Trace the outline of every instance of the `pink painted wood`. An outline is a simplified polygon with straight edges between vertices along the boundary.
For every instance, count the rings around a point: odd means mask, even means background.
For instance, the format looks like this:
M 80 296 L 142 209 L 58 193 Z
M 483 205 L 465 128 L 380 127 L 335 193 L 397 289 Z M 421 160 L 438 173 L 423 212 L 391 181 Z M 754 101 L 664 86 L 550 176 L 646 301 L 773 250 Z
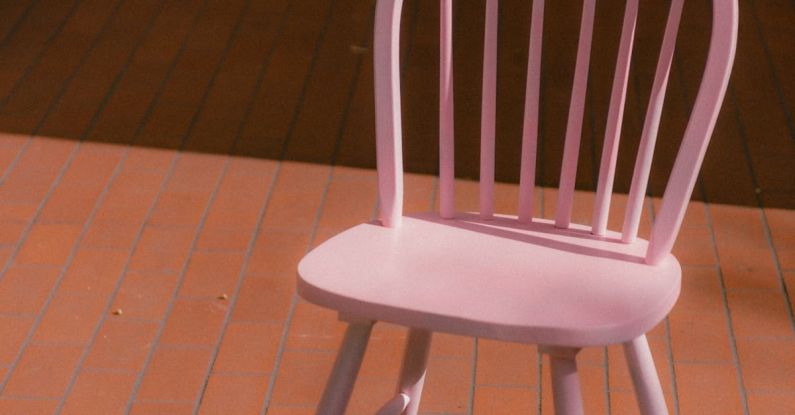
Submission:
M 650 99 L 622 234 L 606 229 L 638 10 L 638 0 L 627 1 L 614 78 L 592 227 L 570 222 L 596 0 L 584 0 L 555 222 L 533 218 L 532 210 L 539 107 L 544 1 L 533 1 L 527 81 L 518 217 L 493 213 L 494 120 L 496 101 L 497 0 L 486 1 L 482 126 L 481 213 L 455 213 L 454 204 L 452 46 L 452 0 L 440 0 L 440 213 L 402 215 L 402 177 L 399 50 L 401 0 L 377 0 L 374 53 L 380 220 L 351 228 L 315 248 L 299 264 L 298 293 L 307 300 L 353 319 L 318 413 L 343 414 L 369 332 L 369 321 L 385 321 L 411 327 L 397 394 L 379 413 L 416 413 L 422 386 L 431 332 L 435 331 L 541 345 L 551 358 L 557 412 L 578 413 L 582 410 L 574 356 L 580 347 L 623 343 L 642 413 L 659 414 L 667 411 L 644 333 L 660 322 L 672 308 L 680 292 L 681 269 L 671 252 L 727 86 L 737 38 L 737 0 L 713 0 L 712 36 L 703 79 L 649 242 L 635 237 L 682 11 L 682 0 L 672 1 Z

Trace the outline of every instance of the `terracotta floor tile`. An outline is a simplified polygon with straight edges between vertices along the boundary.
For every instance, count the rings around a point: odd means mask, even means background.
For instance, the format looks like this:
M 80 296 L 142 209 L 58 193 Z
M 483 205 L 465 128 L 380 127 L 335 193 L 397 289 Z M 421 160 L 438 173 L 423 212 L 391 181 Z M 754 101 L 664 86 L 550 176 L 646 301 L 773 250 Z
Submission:
M 322 212 L 319 219 L 319 226 L 347 228 L 372 219 L 377 197 L 376 180 L 375 176 L 364 179 L 340 179 L 332 173 L 332 179 L 325 198 Z
M 253 228 L 258 221 L 265 199 L 269 192 L 272 179 L 271 174 L 261 175 L 238 175 L 228 173 L 224 177 L 206 219 L 206 226 L 228 229 L 236 229 L 245 230 Z
M 509 386 L 513 387 L 522 386 L 528 387 L 537 385 L 537 349 L 533 346 L 511 343 L 493 341 L 482 339 L 478 343 L 476 381 L 478 385 L 501 386 Z
M 215 344 L 228 309 L 228 302 L 219 299 L 211 300 L 177 300 L 165 325 L 160 344 L 181 345 L 211 345 Z
M 213 367 L 213 372 L 250 372 L 261 373 L 270 372 L 274 366 L 282 333 L 284 329 L 282 325 L 265 323 L 232 322 L 228 326 L 221 343 L 219 353 Z
M 83 364 L 83 368 L 100 369 L 114 369 L 134 371 L 138 371 L 142 369 L 148 354 L 153 346 L 153 342 L 159 326 L 157 323 L 129 321 L 122 321 L 109 317 L 103 324 L 99 331 Z
M 252 237 L 252 230 L 246 230 L 242 231 L 236 230 L 222 229 L 218 229 L 205 226 L 202 230 L 196 243 L 195 250 L 199 252 L 213 252 L 217 251 L 226 252 L 245 252 L 249 244 Z
M 268 415 L 312 415 L 316 412 L 314 406 L 295 407 L 285 406 L 271 405 L 268 409 Z
M 732 356 L 727 321 L 722 311 L 717 310 L 696 314 L 673 314 L 670 318 L 673 356 L 676 361 L 716 361 L 731 362 Z
M 433 202 L 432 197 L 436 184 L 436 178 L 428 175 L 408 174 L 404 174 L 404 212 L 408 213 L 417 212 L 425 212 L 433 209 Z
M 736 336 L 740 337 L 753 336 L 771 336 L 792 335 L 791 325 L 782 293 L 778 290 L 754 289 L 752 290 L 733 290 L 728 293 L 728 300 L 732 315 L 732 321 Z
M 376 325 L 371 335 L 363 362 L 358 375 L 372 380 L 379 379 L 386 379 L 392 381 L 392 391 L 393 393 L 399 375 L 405 346 L 405 337 L 396 338 L 391 335 L 385 336 L 379 335 L 379 332 L 375 330 Z
M 768 247 L 758 247 L 738 245 L 727 247 L 722 247 L 720 253 L 721 268 L 727 289 L 744 288 L 761 288 L 774 289 L 779 287 L 779 281 L 772 253 Z
M 80 232 L 81 227 L 77 225 L 65 224 L 35 224 L 16 257 L 16 263 L 22 265 L 64 265 Z
M 761 393 L 749 392 L 748 399 L 749 412 L 755 414 L 774 414 L 788 408 L 795 408 L 795 393 L 759 392 Z
M 103 315 L 106 305 L 106 299 L 101 297 L 82 295 L 64 295 L 55 296 L 49 305 L 33 337 L 34 342 L 43 342 L 81 344 L 87 344 L 94 331 Z
M 35 315 L 39 313 L 56 280 L 60 274 L 60 269 L 53 267 L 10 267 L 0 281 L 0 313 Z
M 310 233 L 286 231 L 264 230 L 258 236 L 246 271 L 250 274 L 263 275 L 295 275 L 298 262 L 306 253 L 310 238 Z
M 84 238 L 81 242 L 81 246 L 88 247 L 94 247 L 118 249 L 131 249 L 138 237 L 141 227 L 137 224 L 113 223 L 94 222 L 90 226 Z
M 85 248 L 81 246 L 76 253 L 74 258 L 66 272 L 58 291 L 59 293 L 80 294 L 107 295 L 111 293 L 122 274 L 123 269 L 130 255 L 129 251 L 123 250 L 112 250 L 101 248 Z
M 60 398 L 66 390 L 69 381 L 83 351 L 83 347 L 71 346 L 47 346 L 31 344 L 27 347 L 18 365 L 12 374 L 4 390 L 4 396 L 44 397 L 51 398 Z
M 336 353 L 328 352 L 285 351 L 280 367 L 280 372 L 273 390 L 272 405 L 288 405 L 292 406 L 303 405 L 316 405 L 320 398 L 323 388 L 332 368 Z M 312 372 L 312 376 L 305 375 Z
M 201 297 L 216 298 L 223 294 L 232 295 L 236 287 L 244 259 L 242 254 L 219 252 L 197 252 L 192 255 L 181 287 L 178 294 L 184 297 Z
M 737 375 L 735 368 L 732 364 L 693 364 L 677 363 L 676 370 L 680 410 L 684 414 L 735 414 L 742 413 L 742 407 Z
M 673 309 L 672 314 L 683 314 L 689 318 L 690 315 L 696 315 L 703 312 L 714 312 L 723 309 L 723 304 L 721 288 L 718 270 L 713 267 L 691 267 L 685 266 L 683 269 L 681 293 L 679 299 Z
M 420 412 L 463 413 L 467 412 L 470 386 L 472 382 L 472 363 L 470 359 L 445 358 L 431 358 L 429 361 L 422 401 L 420 407 Z
M 186 402 L 184 403 L 158 402 L 135 402 L 133 405 L 130 413 L 134 415 L 188 415 L 194 413 L 194 404 Z
M 534 412 L 537 407 L 537 392 L 534 388 L 478 386 L 475 391 L 474 409 L 473 413 L 482 414 L 495 414 L 524 413 L 529 414 Z
M 27 223 L 33 218 L 38 207 L 38 203 L 26 202 L 4 202 L 0 202 L 0 221 L 7 222 L 12 222 Z
M 212 374 L 209 378 L 199 412 L 201 414 L 251 414 L 258 413 L 263 405 L 270 377 L 265 375 L 236 375 Z
M 144 376 L 137 394 L 137 401 L 192 401 L 198 398 L 209 363 L 211 351 L 205 348 L 165 348 L 161 347 L 156 350 Z
M 771 340 L 765 339 L 737 339 L 737 348 L 745 386 L 749 391 L 760 390 L 777 390 L 795 393 L 795 344 L 795 340 L 788 338 Z
M 158 321 L 164 318 L 168 305 L 175 294 L 178 278 L 173 274 L 161 274 L 153 272 L 146 272 L 130 271 L 126 273 L 110 310 L 122 310 L 122 314 L 116 317 L 123 319 L 140 319 Z
M 348 413 L 355 414 L 371 414 L 375 413 L 388 401 L 394 396 L 397 383 L 397 377 L 393 378 L 381 378 L 383 377 L 372 378 L 360 375 L 355 385 L 348 407 Z
M 673 253 L 682 265 L 713 265 L 717 263 L 717 259 L 715 255 L 715 249 L 709 229 L 706 225 L 698 226 L 683 227 L 681 230 L 674 246 Z
M 286 347 L 291 350 L 313 350 L 336 351 L 346 330 L 347 324 L 339 320 L 337 312 L 304 301 L 300 301 L 295 308 L 288 336 Z
M 49 198 L 39 216 L 39 220 L 43 223 L 75 223 L 82 224 L 88 219 L 102 191 L 102 186 L 93 185 L 75 186 L 62 185 L 57 186 L 55 191 Z
M 208 201 L 209 195 L 184 192 L 163 192 L 158 200 L 150 219 L 151 224 L 165 226 L 194 226 L 198 225 L 205 212 Z
M 51 415 L 55 410 L 58 407 L 59 401 L 54 399 L 30 399 L 18 398 L 0 397 L 0 413 L 15 414 L 38 415 Z
M 166 227 L 146 226 L 138 246 L 133 255 L 129 268 L 133 270 L 148 271 L 155 271 L 173 273 L 179 272 L 188 256 L 189 250 L 195 234 L 195 229 L 180 227 Z
M 133 373 L 127 374 L 122 373 L 82 371 L 78 376 L 63 408 L 63 414 L 124 414 L 128 400 L 137 376 Z
M 34 321 L 33 317 L 21 317 L 0 315 L 0 331 L 3 335 L 4 341 L 0 343 L 0 366 L 7 366 L 12 364 L 16 358 L 19 352 L 23 342 L 27 336 L 29 331 L 33 325 Z
M 431 356 L 442 357 L 450 357 L 469 358 L 473 355 L 474 345 L 475 341 L 471 338 L 464 336 L 460 336 L 443 333 L 435 333 L 432 338 L 431 351 Z
M 15 245 L 18 241 L 22 235 L 26 227 L 26 224 L 21 222 L 11 222 L 1 221 L 0 225 L 3 229 L 3 231 L 0 235 L 0 245 Z
M 284 280 L 283 278 L 273 277 L 247 276 L 244 280 L 239 292 L 232 316 L 233 321 L 253 321 L 264 322 L 283 321 L 286 317 L 293 300 L 294 284 L 291 280 Z

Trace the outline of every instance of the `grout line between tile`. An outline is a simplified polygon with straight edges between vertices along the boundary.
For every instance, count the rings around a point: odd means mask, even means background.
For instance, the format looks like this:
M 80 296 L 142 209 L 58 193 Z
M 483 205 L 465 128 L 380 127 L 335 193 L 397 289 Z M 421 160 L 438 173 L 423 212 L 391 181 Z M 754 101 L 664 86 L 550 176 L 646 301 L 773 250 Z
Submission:
M 242 265 L 228 306 L 228 310 L 212 352 L 209 365 L 202 385 L 200 393 L 195 405 L 194 413 L 200 409 L 211 373 L 225 373 L 212 371 L 224 340 L 227 328 L 232 318 L 242 285 L 248 270 L 248 266 L 259 234 L 277 182 L 282 165 L 279 161 L 267 187 L 267 191 L 258 215 L 257 220 L 246 248 Z M 230 154 L 234 154 L 238 142 L 243 133 L 245 126 L 249 122 L 255 102 L 262 85 L 267 68 L 269 68 L 273 54 L 283 33 L 287 21 L 292 14 L 294 2 L 289 2 L 286 6 L 280 19 L 273 40 L 266 53 L 261 63 L 256 82 L 249 101 L 246 107 L 246 111 L 239 125 L 235 139 L 230 150 Z
M 723 307 L 726 320 L 727 330 L 729 334 L 729 340 L 733 363 L 735 367 L 742 408 L 745 415 L 749 415 L 747 392 L 744 381 L 742 368 L 739 362 L 739 355 L 737 349 L 736 338 L 731 310 L 728 301 L 728 297 L 722 269 L 720 262 L 720 256 L 718 252 L 712 219 L 706 193 L 703 186 L 703 183 L 699 182 L 699 189 L 705 201 L 704 203 L 706 220 L 710 236 L 714 254 L 718 260 L 717 275 L 720 288 Z
M 43 56 L 50 48 L 55 40 L 73 16 L 76 11 L 83 0 L 74 0 L 72 7 L 63 19 L 53 31 L 47 39 L 33 60 L 25 68 L 21 76 L 17 79 L 8 95 L 0 99 L 0 111 L 2 111 L 13 96 L 15 96 L 20 86 L 27 78 L 30 74 L 32 70 L 38 63 Z M 25 14 L 30 11 L 28 9 Z M 2 183 L 2 179 L 0 179 L 0 183 Z
M 754 196 L 756 201 L 761 223 L 766 242 L 770 251 L 772 261 L 775 267 L 779 290 L 784 299 L 792 333 L 795 334 L 795 315 L 793 315 L 793 304 L 788 291 L 786 282 L 784 278 L 777 249 L 772 239 L 772 233 L 769 225 L 761 196 L 758 192 L 754 192 Z M 739 105 L 734 88 L 730 84 L 728 93 L 735 108 L 735 119 L 744 152 L 747 167 L 754 187 L 758 189 L 759 185 L 750 150 L 748 143 L 748 137 L 742 117 L 740 113 Z
M 280 163 L 274 175 L 274 180 L 277 180 L 281 169 L 281 160 L 284 160 L 288 143 L 294 131 L 299 115 L 303 108 L 306 93 L 316 65 L 318 53 L 326 35 L 336 0 L 331 0 L 325 14 L 323 25 L 316 39 L 308 69 L 303 84 L 299 93 L 299 98 L 289 124 L 286 136 L 283 140 L 279 158 Z M 268 411 L 284 353 L 292 319 L 294 315 L 298 299 L 297 295 L 293 293 L 280 338 L 273 369 L 269 380 L 266 394 L 259 413 L 265 415 Z M 321 202 L 313 222 L 307 248 L 311 247 L 315 237 L 319 220 L 325 201 L 333 169 L 331 165 L 321 198 Z
M 52 111 L 63 96 L 68 86 L 77 74 L 104 33 L 110 26 L 109 24 L 118 11 L 121 5 L 126 0 L 117 0 L 107 19 L 82 56 L 78 64 L 71 74 L 66 78 L 60 89 L 49 105 L 27 142 L 30 143 L 37 132 L 45 123 Z M 34 224 L 63 177 L 78 153 L 80 148 L 79 142 L 72 151 L 54 179 L 43 199 L 39 204 L 31 220 L 26 227 L 15 248 L 0 271 L 0 279 L 2 279 L 24 244 Z M 60 274 L 42 306 L 42 311 L 37 315 L 9 369 L 0 382 L 0 394 L 4 390 L 7 384 L 32 338 L 56 292 L 58 286 L 64 277 L 66 268 L 64 264 L 61 268 Z M 68 264 L 73 257 L 77 246 L 76 241 L 74 247 L 67 260 Z
M 184 281 L 187 268 L 190 263 L 190 254 L 185 260 L 178 274 L 177 282 L 167 306 L 163 320 L 154 337 L 153 344 L 146 356 L 143 367 L 134 384 L 125 409 L 125 413 L 129 413 L 135 401 L 143 379 L 152 360 L 156 349 L 160 348 L 159 342 L 177 299 L 177 295 Z M 190 136 L 206 103 L 207 98 L 224 63 L 238 32 L 240 25 L 251 0 L 248 0 L 239 13 L 222 54 L 215 66 L 211 77 L 207 85 L 180 143 L 180 151 Z M 186 37 L 181 46 L 159 88 L 159 92 L 150 106 L 144 119 L 136 132 L 136 138 L 148 120 L 148 116 L 156 104 L 165 85 L 170 78 L 176 65 L 194 34 L 198 22 L 207 10 L 207 1 L 205 0 L 200 10 L 194 18 L 190 32 Z M 196 227 L 188 252 L 193 252 L 201 230 L 216 196 L 227 169 L 229 160 L 227 156 L 223 167 L 216 180 L 206 206 Z M 170 180 L 180 158 L 179 149 L 170 164 L 157 197 L 152 203 L 134 244 L 133 250 L 137 247 L 144 229 L 149 221 L 166 187 Z M 102 324 L 107 316 L 107 311 L 111 306 L 125 278 L 119 280 L 112 294 L 102 321 L 97 326 L 91 344 L 95 339 Z M 125 275 L 129 268 L 129 257 L 125 267 Z
M 765 37 L 761 22 L 756 11 L 756 0 L 750 0 L 750 13 L 753 17 L 754 25 L 756 27 L 758 36 L 763 49 L 770 76 L 773 80 L 774 85 L 779 106 L 784 114 L 791 139 L 795 142 L 795 124 L 793 121 L 792 111 L 787 104 L 783 90 L 781 81 L 775 66 L 770 48 Z
M 477 381 L 477 372 L 478 350 L 479 340 L 476 336 L 473 339 L 473 348 L 471 362 L 470 382 L 469 389 L 469 395 L 467 405 L 467 414 L 472 415 L 473 413 L 475 400 Z
M 17 20 L 11 28 L 1 40 L 0 38 L 0 47 L 3 47 L 16 33 L 21 25 L 26 19 L 28 15 L 33 8 L 40 0 L 32 0 L 28 5 L 25 10 L 21 13 Z

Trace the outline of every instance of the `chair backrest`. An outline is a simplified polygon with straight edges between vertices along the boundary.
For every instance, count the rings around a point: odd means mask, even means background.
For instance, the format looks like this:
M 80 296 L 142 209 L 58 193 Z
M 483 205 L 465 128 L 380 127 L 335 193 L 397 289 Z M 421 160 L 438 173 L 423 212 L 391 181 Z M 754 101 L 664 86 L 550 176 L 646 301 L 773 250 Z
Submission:
M 656 263 L 670 253 L 683 218 L 725 93 L 735 52 L 738 21 L 738 0 L 712 0 L 712 30 L 705 70 L 683 139 L 664 193 L 661 207 L 656 216 L 646 257 L 646 263 Z M 402 150 L 399 61 L 399 43 L 402 0 L 378 0 L 376 8 L 374 50 L 377 155 L 379 183 L 380 216 L 384 226 L 399 226 L 402 215 Z M 684 0 L 672 0 L 645 118 L 631 185 L 622 232 L 623 242 L 632 242 L 636 237 L 649 175 Z M 612 191 L 638 11 L 638 0 L 627 0 L 609 108 L 592 221 L 592 233 L 599 235 L 605 234 Z M 555 227 L 569 227 L 583 119 L 596 0 L 584 0 L 566 133 L 555 221 Z M 518 216 L 523 223 L 532 220 L 538 131 L 544 0 L 533 0 L 528 59 L 521 158 Z M 446 219 L 454 216 L 452 24 L 452 0 L 440 0 L 440 65 L 439 116 L 440 156 L 439 183 L 440 215 Z M 480 215 L 488 220 L 493 214 L 498 0 L 486 0 L 481 127 Z

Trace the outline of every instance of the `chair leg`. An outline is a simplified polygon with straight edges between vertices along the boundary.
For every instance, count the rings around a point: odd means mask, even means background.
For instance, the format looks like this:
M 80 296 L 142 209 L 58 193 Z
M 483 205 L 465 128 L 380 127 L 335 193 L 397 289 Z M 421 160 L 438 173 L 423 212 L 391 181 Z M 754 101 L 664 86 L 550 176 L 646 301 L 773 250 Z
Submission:
M 403 412 L 404 415 L 416 415 L 418 411 L 421 396 L 424 383 L 432 335 L 430 331 L 418 329 L 410 329 L 407 340 L 400 376 L 398 393 L 406 395 L 409 399 L 408 405 Z
M 331 374 L 328 380 L 316 413 L 318 415 L 343 415 L 348 404 L 364 355 L 373 325 L 372 321 L 350 323 L 346 331 L 343 342 L 340 348 Z
M 551 347 L 542 347 L 541 351 L 549 355 L 551 368 L 553 393 L 555 412 L 558 415 L 582 415 L 584 411 L 579 382 L 576 363 L 576 355 L 580 350 L 575 348 Z
M 643 415 L 651 415 L 668 414 L 666 403 L 645 334 L 628 342 L 624 343 L 624 350 L 637 397 L 638 404 Z

